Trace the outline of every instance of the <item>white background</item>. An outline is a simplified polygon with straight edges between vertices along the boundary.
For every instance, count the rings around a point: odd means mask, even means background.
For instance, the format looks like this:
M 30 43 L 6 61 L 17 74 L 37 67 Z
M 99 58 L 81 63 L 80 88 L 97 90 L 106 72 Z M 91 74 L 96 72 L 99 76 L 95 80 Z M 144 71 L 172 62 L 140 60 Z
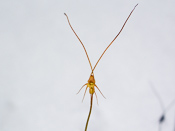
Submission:
M 84 89 L 77 95 L 76 94 L 82 85 L 86 83 L 91 72 L 90 67 L 83 49 L 81 45 L 69 26 L 66 18 L 64 12 L 69 16 L 70 21 L 86 48 L 93 66 L 96 62 L 104 50 L 117 34 L 131 11 L 137 3 L 139 3 L 122 32 L 106 53 L 97 66 L 94 72 L 97 85 L 103 93 L 107 99 L 104 99 L 97 90 L 99 106 L 94 96 L 93 108 L 88 128 L 88 131 L 158 131 L 158 121 L 162 113 L 162 108 L 153 90 L 154 87 L 160 96 L 166 108 L 175 98 L 175 31 L 175 0 L 169 0 L 102 0 L 23 0 L 1 0 L 0 3 L 0 131 L 83 131 L 89 111 L 90 103 L 90 97 L 88 91 L 83 103 L 81 101 L 83 97 Z M 162 126 L 162 131 L 173 131 L 175 123 L 175 106 L 172 106 L 167 112 L 165 121 Z

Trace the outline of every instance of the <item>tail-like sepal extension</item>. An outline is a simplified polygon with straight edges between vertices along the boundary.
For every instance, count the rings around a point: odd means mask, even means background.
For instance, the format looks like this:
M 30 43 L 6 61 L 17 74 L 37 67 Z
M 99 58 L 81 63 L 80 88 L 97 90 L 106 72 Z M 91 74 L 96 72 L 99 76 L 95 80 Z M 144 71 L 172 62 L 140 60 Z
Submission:
M 105 97 L 97 86 L 95 83 L 95 86 L 99 91 L 106 100 L 106 98 Z
M 97 106 L 98 104 L 98 100 L 96 92 L 94 92 L 97 100 Z
M 68 17 L 66 13 L 63 14 L 67 17 L 67 19 L 68 23 L 74 33 L 83 47 L 83 48 L 85 52 L 90 65 L 92 71 L 92 66 L 87 52 L 84 45 L 76 33 L 71 25 Z
M 96 67 L 100 60 L 107 50 L 116 39 L 120 34 L 122 31 L 125 25 L 133 12 L 138 4 L 136 4 L 136 5 L 130 13 L 126 20 L 125 21 L 122 27 L 119 32 L 112 41 L 107 47 L 104 51 L 100 57 L 92 70 L 92 73 L 94 71 Z
M 83 102 L 86 92 L 88 87 L 87 86 L 82 100 L 82 102 Z
M 87 83 L 83 85 L 77 93 L 77 95 L 86 84 L 87 86 Z

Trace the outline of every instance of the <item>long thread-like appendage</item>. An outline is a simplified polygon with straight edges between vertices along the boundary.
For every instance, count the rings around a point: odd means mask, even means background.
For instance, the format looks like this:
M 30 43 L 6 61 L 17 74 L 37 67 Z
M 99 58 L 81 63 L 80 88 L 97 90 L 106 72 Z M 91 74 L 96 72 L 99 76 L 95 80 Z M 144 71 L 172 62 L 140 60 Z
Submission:
M 88 124 L 90 117 L 92 109 L 93 99 L 93 94 L 91 94 L 91 98 L 90 109 L 89 113 L 86 124 L 85 129 L 85 131 L 87 131 Z
M 68 23 L 74 33 L 80 42 L 83 47 L 85 52 L 90 65 L 91 69 L 92 70 L 93 69 L 91 63 L 87 52 L 84 45 L 76 33 L 71 25 L 68 17 L 66 13 L 63 14 L 67 17 Z M 94 71 L 92 71 L 92 72 L 93 72 Z
M 92 70 L 92 73 L 94 71 L 97 65 L 102 57 L 105 53 L 106 51 L 111 45 L 120 34 L 122 31 L 125 25 L 133 12 L 138 4 L 137 4 L 131 12 L 124 23 L 121 29 L 117 35 L 107 47 L 104 51 L 100 57 Z

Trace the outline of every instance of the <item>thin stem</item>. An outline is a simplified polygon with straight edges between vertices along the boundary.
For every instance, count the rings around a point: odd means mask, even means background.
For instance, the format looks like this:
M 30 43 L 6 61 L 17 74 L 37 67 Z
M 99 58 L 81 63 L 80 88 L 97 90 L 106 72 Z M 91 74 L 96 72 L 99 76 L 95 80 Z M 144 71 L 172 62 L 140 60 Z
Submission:
M 85 131 L 87 131 L 88 124 L 91 113 L 93 101 L 93 94 L 91 94 L 91 98 L 90 109 L 89 113 L 86 124 L 85 129 Z
M 68 17 L 66 13 L 63 14 L 67 17 L 67 18 L 69 25 L 76 36 L 80 42 L 83 47 L 85 52 L 90 65 L 92 71 L 92 66 L 87 52 L 84 45 L 76 33 L 71 25 Z
M 161 128 L 163 122 L 165 121 L 165 116 L 167 112 L 175 103 L 175 98 L 165 109 L 165 107 L 161 98 L 157 91 L 152 82 L 150 82 L 150 85 L 152 90 L 154 94 L 157 98 L 158 99 L 163 112 L 159 120 L 159 128 L 158 126 L 159 129 L 157 130 L 161 131 L 162 130 L 162 126 Z
M 157 91 L 152 82 L 150 80 L 150 86 L 152 90 L 152 91 L 157 98 L 157 100 L 158 100 L 161 107 L 162 111 L 165 112 L 165 105 L 164 107 L 163 101 L 160 96 L 160 95 Z M 164 114 L 165 113 L 163 113 L 163 114 Z
M 105 53 L 106 51 L 111 45 L 120 34 L 122 31 L 129 18 L 135 9 L 138 4 L 137 4 L 131 12 L 127 18 L 121 29 L 117 35 L 107 47 L 102 54 L 98 60 L 92 71 L 92 73 L 95 69 L 100 60 Z
M 175 103 L 175 99 L 166 107 L 165 111 L 167 112 Z

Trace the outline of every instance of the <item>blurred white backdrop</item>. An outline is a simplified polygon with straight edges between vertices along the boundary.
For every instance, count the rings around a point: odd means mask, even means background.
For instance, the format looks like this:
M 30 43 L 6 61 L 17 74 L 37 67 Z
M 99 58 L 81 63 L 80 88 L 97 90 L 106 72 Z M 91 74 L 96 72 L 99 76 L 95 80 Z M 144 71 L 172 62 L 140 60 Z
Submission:
M 167 107 L 175 98 L 175 43 L 175 1 L 171 0 L 162 1 L 158 0 L 113 0 L 109 1 L 91 0 L 29 0 L 1 0 L 0 3 L 0 131 L 83 131 L 89 111 L 90 103 L 90 97 L 87 91 L 83 104 L 81 101 L 83 97 L 84 89 L 77 96 L 76 94 L 82 85 L 86 83 L 91 72 L 90 67 L 83 49 L 78 40 L 71 30 L 64 13 L 68 15 L 71 23 L 77 33 L 84 44 L 86 48 L 93 66 L 96 62 L 104 50 L 117 34 L 131 11 L 137 3 L 139 3 L 122 32 L 100 61 L 94 72 L 96 83 L 107 99 L 104 99 L 97 90 L 99 105 L 98 107 L 95 99 L 89 124 L 88 131 L 158 131 L 158 121 L 162 111 L 159 101 L 151 89 L 151 83 L 160 95 L 165 107 Z M 166 115 L 166 119 L 162 126 L 162 131 L 173 131 L 175 120 L 175 108 L 173 105 Z

